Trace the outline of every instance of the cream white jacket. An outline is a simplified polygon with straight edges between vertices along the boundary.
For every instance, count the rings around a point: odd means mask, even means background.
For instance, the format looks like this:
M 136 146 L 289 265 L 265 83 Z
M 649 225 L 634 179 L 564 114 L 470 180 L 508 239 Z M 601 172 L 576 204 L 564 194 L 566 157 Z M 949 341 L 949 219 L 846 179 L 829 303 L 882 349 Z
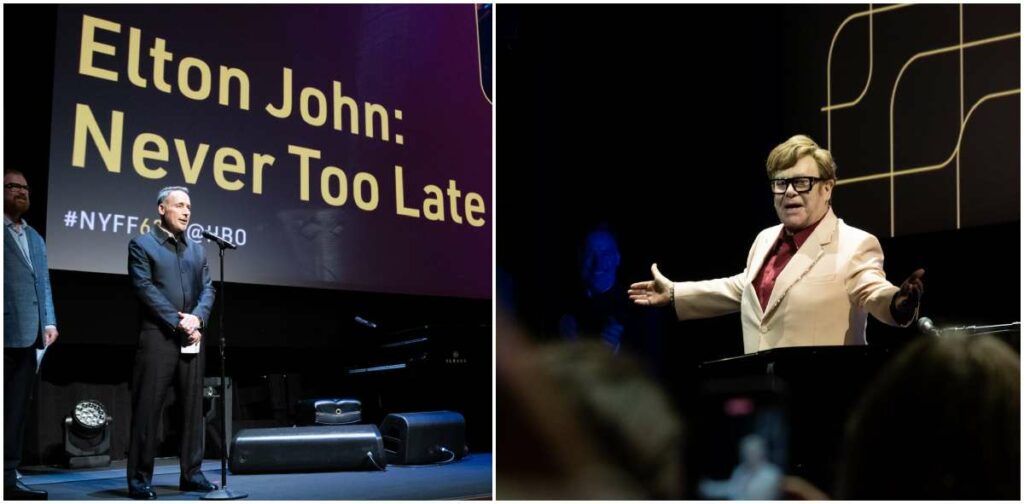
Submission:
M 752 283 L 781 230 L 781 224 L 765 229 L 759 233 L 749 253 L 744 272 L 731 277 L 693 282 L 675 283 L 675 311 L 680 320 L 712 317 L 740 311 L 745 354 L 780 347 L 822 345 L 866 345 L 865 329 L 868 312 L 886 324 L 897 325 L 890 312 L 890 301 L 900 289 L 886 280 L 880 243 L 874 235 L 847 225 L 830 210 L 777 277 L 767 308 L 763 312 Z

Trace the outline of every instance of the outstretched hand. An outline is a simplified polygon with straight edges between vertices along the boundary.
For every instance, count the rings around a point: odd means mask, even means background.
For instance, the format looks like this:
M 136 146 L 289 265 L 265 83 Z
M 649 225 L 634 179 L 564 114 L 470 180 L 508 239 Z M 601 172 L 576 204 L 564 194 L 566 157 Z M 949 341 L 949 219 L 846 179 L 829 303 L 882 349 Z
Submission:
M 628 291 L 630 299 L 636 304 L 644 306 L 664 306 L 670 303 L 673 286 L 672 282 L 659 271 L 656 262 L 651 268 L 653 280 L 635 283 L 631 284 Z
M 908 318 L 913 316 L 919 305 L 923 292 L 923 283 L 922 278 L 925 272 L 925 269 L 917 269 L 902 283 L 899 291 L 895 296 L 893 302 L 893 306 L 899 313 Z

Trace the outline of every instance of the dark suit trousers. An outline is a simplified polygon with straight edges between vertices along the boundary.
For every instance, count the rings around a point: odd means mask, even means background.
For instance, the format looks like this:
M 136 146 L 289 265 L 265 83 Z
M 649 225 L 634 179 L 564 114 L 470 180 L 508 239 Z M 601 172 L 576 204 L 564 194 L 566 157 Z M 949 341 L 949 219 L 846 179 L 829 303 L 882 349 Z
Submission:
M 132 420 L 127 469 L 128 484 L 130 489 L 151 484 L 159 434 L 158 428 L 162 414 L 162 409 L 168 390 L 174 386 L 182 415 L 181 422 L 180 466 L 183 479 L 193 479 L 200 470 L 203 453 L 202 385 L 205 363 L 206 339 L 204 334 L 200 354 L 180 354 L 179 335 L 165 333 L 155 329 L 141 330 L 134 365 L 132 395 Z
M 4 348 L 4 372 L 5 376 L 4 389 L 4 487 L 14 486 L 16 480 L 15 470 L 21 461 L 24 425 L 29 406 L 31 393 L 36 375 L 36 348 L 32 346 L 24 348 Z

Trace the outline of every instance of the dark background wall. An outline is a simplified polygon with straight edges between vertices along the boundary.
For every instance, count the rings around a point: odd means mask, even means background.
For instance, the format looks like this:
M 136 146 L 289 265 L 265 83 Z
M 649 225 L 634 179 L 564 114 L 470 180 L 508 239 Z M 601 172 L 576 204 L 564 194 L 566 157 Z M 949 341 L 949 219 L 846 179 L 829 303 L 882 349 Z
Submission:
M 491 451 L 491 301 L 233 284 L 226 285 L 229 375 L 236 380 L 234 427 L 293 425 L 295 400 L 318 397 L 355 397 L 363 402 L 365 422 L 377 423 L 390 412 L 451 409 L 465 414 L 469 449 L 479 452 Z M 47 351 L 26 434 L 25 464 L 56 463 L 62 454 L 62 422 L 78 400 L 97 397 L 107 405 L 114 417 L 113 458 L 125 457 L 130 416 L 129 382 L 137 333 L 137 306 L 126 276 L 60 271 L 50 272 L 60 333 L 59 343 Z M 33 188 L 27 220 L 46 237 L 45 213 L 56 11 L 55 6 L 5 6 L 5 71 L 20 78 L 6 78 L 4 93 L 4 164 L 24 172 Z M 353 379 L 347 373 L 347 368 L 396 362 L 408 362 L 409 369 Z M 219 334 L 218 322 L 209 328 L 207 376 L 219 375 L 219 361 L 213 341 Z M 429 339 L 402 352 L 381 350 L 381 344 L 408 339 L 409 334 Z M 173 429 L 169 431 L 161 453 L 176 456 Z M 375 331 L 353 322 L 355 315 L 379 324 Z M 31 30 L 14 30 L 11 25 L 30 26 Z M 394 333 L 411 328 L 420 328 L 404 335 Z

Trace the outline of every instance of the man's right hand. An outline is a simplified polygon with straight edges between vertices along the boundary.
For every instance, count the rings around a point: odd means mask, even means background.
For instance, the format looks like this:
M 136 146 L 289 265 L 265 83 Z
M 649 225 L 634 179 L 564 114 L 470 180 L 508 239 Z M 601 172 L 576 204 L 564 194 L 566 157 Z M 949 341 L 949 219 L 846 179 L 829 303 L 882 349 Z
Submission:
M 194 315 L 182 312 L 178 312 L 179 320 L 177 328 L 188 334 L 190 334 L 199 328 L 201 324 L 199 318 Z
M 188 341 L 190 345 L 198 342 L 201 340 L 202 336 L 201 332 L 198 330 L 193 330 L 188 336 Z
M 630 298 L 636 304 L 644 306 L 664 306 L 670 303 L 673 285 L 670 280 L 660 273 L 655 262 L 650 269 L 654 280 L 649 281 L 633 283 L 630 287 L 628 291 Z

